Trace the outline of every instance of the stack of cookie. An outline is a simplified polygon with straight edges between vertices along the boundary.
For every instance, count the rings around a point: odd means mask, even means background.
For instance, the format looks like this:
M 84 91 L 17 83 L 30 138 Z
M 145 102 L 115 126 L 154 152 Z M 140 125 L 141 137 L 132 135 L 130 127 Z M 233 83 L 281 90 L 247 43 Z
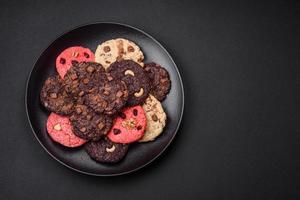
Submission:
M 52 112 L 48 118 L 47 123 L 47 130 L 51 138 L 55 141 L 67 147 L 78 147 L 85 144 L 86 151 L 92 159 L 104 163 L 115 163 L 124 158 L 128 150 L 129 144 L 137 141 L 142 142 L 152 141 L 162 133 L 166 123 L 167 117 L 160 102 L 165 99 L 171 88 L 171 83 L 169 75 L 166 69 L 155 63 L 143 64 L 144 54 L 134 42 L 120 38 L 106 41 L 98 46 L 95 54 L 87 48 L 77 46 L 71 47 L 63 51 L 56 59 L 56 67 L 58 75 L 50 76 L 45 82 L 40 94 L 41 103 L 48 110 Z

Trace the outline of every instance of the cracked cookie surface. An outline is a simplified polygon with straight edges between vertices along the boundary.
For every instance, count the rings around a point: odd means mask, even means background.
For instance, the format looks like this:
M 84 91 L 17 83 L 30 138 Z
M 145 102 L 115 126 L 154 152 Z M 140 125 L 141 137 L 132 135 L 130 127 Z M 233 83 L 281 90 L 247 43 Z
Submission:
M 112 64 L 108 69 L 109 74 L 110 73 L 113 78 L 122 80 L 126 83 L 128 90 L 129 95 L 127 103 L 128 106 L 132 106 L 136 105 L 143 104 L 145 100 L 148 96 L 150 91 L 150 84 L 148 76 L 146 74 L 145 70 L 139 66 L 136 62 L 129 60 L 124 60 L 120 61 L 117 61 Z
M 85 145 L 85 149 L 89 156 L 93 159 L 98 162 L 105 163 L 116 163 L 120 161 L 124 158 L 127 153 L 129 145 L 125 144 L 115 143 L 106 138 L 100 140 L 95 142 L 93 141 L 90 142 Z
M 62 115 L 66 115 L 70 114 L 73 110 L 73 106 L 74 106 L 72 97 L 65 91 L 65 86 L 63 82 L 59 77 L 58 75 L 56 76 L 50 76 L 45 82 L 40 93 L 40 99 L 43 106 L 48 110 Z
M 149 63 L 145 64 L 145 68 L 144 68 L 146 72 L 147 73 L 151 83 L 151 89 L 150 93 L 156 98 L 160 101 L 164 100 L 169 92 L 171 88 L 171 83 L 168 71 L 166 69 L 159 65 L 153 62 L 151 63 Z
M 75 110 L 71 116 L 70 115 L 70 120 L 73 126 L 74 132 L 74 134 L 81 138 L 88 140 L 92 140 L 95 141 L 100 139 L 105 135 L 107 134 L 111 127 L 113 122 L 112 118 L 110 116 L 103 114 L 98 114 L 88 107 L 89 106 L 83 105 L 76 105 L 74 108 Z
M 95 53 L 95 61 L 101 64 L 107 69 L 113 62 L 123 60 L 133 60 L 139 64 L 140 66 L 144 66 L 143 59 L 144 61 L 144 56 L 142 51 L 141 51 L 140 47 L 133 42 L 123 38 L 115 38 L 117 39 L 113 39 L 103 42 L 102 44 L 98 45 L 97 49 Z
M 127 87 L 124 81 L 118 79 L 114 79 L 110 74 L 106 73 L 97 87 L 90 93 L 85 96 L 85 104 L 91 107 L 95 112 L 99 113 L 103 113 L 108 115 L 112 115 L 120 111 L 125 105 L 127 101 L 128 97 L 128 92 Z

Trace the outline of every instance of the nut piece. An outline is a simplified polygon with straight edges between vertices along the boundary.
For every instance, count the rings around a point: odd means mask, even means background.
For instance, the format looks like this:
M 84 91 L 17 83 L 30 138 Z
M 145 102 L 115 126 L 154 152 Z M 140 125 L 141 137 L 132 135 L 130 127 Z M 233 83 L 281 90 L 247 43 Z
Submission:
M 116 94 L 116 97 L 119 98 L 122 96 L 123 96 L 123 92 L 119 90 Z
M 77 114 L 81 114 L 82 113 L 82 109 L 79 107 L 77 107 L 76 110 Z
M 50 96 L 51 98 L 56 99 L 57 98 L 57 94 L 55 93 L 51 93 Z
M 135 92 L 134 95 L 136 97 L 141 97 L 144 93 L 144 89 L 142 88 L 140 88 L 139 92 Z
M 83 83 L 86 84 L 90 83 L 89 82 L 89 80 L 90 79 L 87 78 L 83 79 Z
M 115 146 L 113 145 L 112 147 L 108 148 L 106 148 L 106 151 L 109 152 L 113 152 L 115 150 Z
M 135 76 L 134 72 L 131 70 L 127 70 L 123 73 L 126 75 L 128 75 Z
M 58 131 L 60 131 L 62 129 L 60 124 L 56 124 L 53 128 Z
M 73 51 L 72 56 L 76 58 L 77 56 L 78 58 L 79 53 L 78 52 L 74 52 Z
M 104 127 L 106 125 L 102 122 L 101 121 L 98 125 L 98 127 L 101 131 Z
M 80 97 L 84 95 L 84 91 L 80 91 L 78 95 L 80 96 Z
M 81 133 L 82 132 L 86 132 L 87 129 L 85 127 L 81 127 L 83 128 L 80 128 Z
M 94 72 L 95 68 L 91 66 L 88 66 L 86 70 L 88 70 L 86 71 L 90 73 Z

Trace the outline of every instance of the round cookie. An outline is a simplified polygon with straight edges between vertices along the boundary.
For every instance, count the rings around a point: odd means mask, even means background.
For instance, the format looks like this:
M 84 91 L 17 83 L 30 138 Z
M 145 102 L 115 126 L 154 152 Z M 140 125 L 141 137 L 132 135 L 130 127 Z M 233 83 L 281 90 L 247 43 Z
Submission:
M 144 68 L 148 75 L 151 83 L 151 89 L 150 93 L 154 96 L 160 101 L 164 100 L 169 92 L 171 87 L 171 83 L 168 71 L 164 68 L 157 64 L 153 62 L 151 63 L 145 64 L 145 68 Z
M 98 46 L 95 53 L 95 61 L 103 65 L 106 70 L 110 65 L 116 61 L 125 60 L 132 60 L 136 62 L 141 66 L 144 66 L 143 59 L 144 61 L 144 57 L 143 53 L 137 45 L 133 42 L 126 39 L 120 38 L 116 38 L 118 39 L 113 39 L 106 41 L 99 45 Z
M 123 143 L 123 144 L 135 142 L 136 141 L 143 137 L 146 126 L 147 121 L 146 120 L 145 112 L 141 106 L 136 106 L 132 107 L 129 107 L 124 109 L 122 113 L 116 118 L 113 126 L 109 132 L 107 136 L 111 141 L 118 143 Z
M 45 82 L 42 88 L 40 95 L 40 99 L 43 106 L 48 110 L 62 115 L 66 115 L 71 113 L 73 108 L 73 101 L 70 95 L 66 92 L 63 84 L 61 79 L 57 76 L 50 76 Z
M 123 159 L 127 153 L 129 145 L 125 144 L 121 144 L 115 143 L 106 138 L 100 140 L 95 142 L 93 141 L 90 142 L 85 145 L 85 149 L 89 156 L 93 159 L 98 162 L 105 163 L 116 163 Z
M 145 70 L 139 66 L 140 65 L 135 62 L 130 60 L 121 60 L 123 61 L 118 61 L 113 63 L 108 69 L 108 71 L 111 75 L 114 78 L 123 80 L 126 84 L 128 89 L 129 95 L 129 97 L 127 103 L 128 106 L 132 106 L 136 105 L 143 104 L 145 100 L 148 96 L 150 91 L 150 84 L 148 76 L 146 74 Z
M 64 146 L 69 147 L 76 147 L 80 146 L 86 142 L 87 141 L 78 137 L 73 133 L 71 124 L 68 117 L 58 115 L 54 113 L 52 113 L 48 116 L 46 127 L 47 125 L 47 131 L 50 137 L 56 142 Z
M 114 79 L 107 73 L 95 90 L 89 94 L 85 96 L 85 104 L 91 107 L 95 112 L 99 113 L 103 113 L 108 115 L 112 115 L 120 111 L 125 105 L 128 98 L 128 92 L 126 84 L 122 81 L 118 79 Z
M 73 126 L 74 134 L 81 138 L 88 140 L 93 140 L 95 141 L 100 139 L 105 135 L 107 134 L 111 127 L 113 122 L 112 118 L 106 115 L 102 114 L 98 114 L 96 113 L 85 105 L 76 105 L 74 109 L 75 109 L 74 113 L 70 116 L 70 120 Z
M 95 59 L 94 53 L 90 50 L 90 49 L 79 46 L 72 46 L 74 47 L 70 47 L 61 52 L 59 55 L 56 59 L 56 68 L 61 78 L 64 78 L 65 75 L 72 65 L 79 62 L 88 61 L 94 61 Z
M 144 136 L 138 141 L 142 142 L 145 142 L 152 141 L 161 134 L 166 124 L 167 117 L 160 102 L 154 97 L 154 96 L 150 95 L 149 96 L 146 100 L 143 106 L 142 106 L 146 114 L 147 122 L 146 130 L 145 131 Z
M 82 62 L 80 63 L 76 63 L 69 69 L 64 78 L 64 82 L 66 86 L 66 91 L 74 96 L 75 98 L 80 97 L 92 91 L 98 86 L 101 81 L 103 76 L 104 76 L 105 70 L 102 66 L 101 64 L 93 62 Z

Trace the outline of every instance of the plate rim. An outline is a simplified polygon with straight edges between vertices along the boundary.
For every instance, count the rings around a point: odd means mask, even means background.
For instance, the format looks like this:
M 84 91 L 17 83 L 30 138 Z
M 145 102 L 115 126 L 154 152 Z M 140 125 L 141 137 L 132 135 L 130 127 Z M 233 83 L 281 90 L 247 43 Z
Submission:
M 178 68 L 171 55 L 161 43 L 152 36 L 144 31 L 134 26 L 119 22 L 105 21 L 99 21 L 95 22 L 86 23 L 73 27 L 66 31 L 60 34 L 50 41 L 46 48 L 43 49 L 36 59 L 31 69 L 27 78 L 26 84 L 25 95 L 25 106 L 26 116 L 30 126 L 31 130 L 39 144 L 40 144 L 47 153 L 49 155 L 55 160 L 59 163 L 68 168 L 74 171 L 91 176 L 106 177 L 118 176 L 132 173 L 137 171 L 145 167 L 151 163 L 164 153 L 176 136 L 181 125 L 183 115 L 184 111 L 185 102 L 184 87 L 181 75 Z M 163 50 L 171 60 L 171 61 L 175 67 L 176 72 L 178 76 L 181 88 L 182 97 L 182 101 L 180 117 L 176 127 L 175 132 L 164 148 L 155 156 L 144 164 L 136 168 L 126 171 L 118 173 L 101 174 L 97 173 L 88 172 L 75 168 L 59 159 L 48 150 L 40 140 L 37 135 L 35 131 L 31 122 L 28 110 L 28 102 L 27 100 L 29 83 L 34 69 L 39 59 L 55 41 L 63 36 L 68 33 L 80 28 L 87 26 L 93 25 L 97 25 L 99 24 L 109 24 L 122 26 L 133 29 L 136 31 L 140 32 L 145 35 L 151 39 L 163 49 Z

